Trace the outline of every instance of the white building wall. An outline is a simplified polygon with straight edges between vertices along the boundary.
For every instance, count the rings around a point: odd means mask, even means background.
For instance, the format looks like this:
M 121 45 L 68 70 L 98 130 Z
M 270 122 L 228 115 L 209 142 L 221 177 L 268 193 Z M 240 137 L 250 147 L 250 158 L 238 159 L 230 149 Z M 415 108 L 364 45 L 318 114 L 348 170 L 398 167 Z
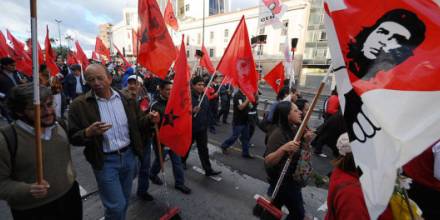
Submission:
M 258 14 L 258 7 L 254 7 L 249 9 L 207 17 L 205 20 L 205 46 L 207 50 L 214 49 L 214 57 L 210 57 L 214 64 L 218 63 L 224 52 L 242 16 L 245 16 L 248 29 L 249 37 L 255 36 L 261 33 L 257 30 Z M 289 21 L 287 34 L 289 39 L 289 45 L 291 38 L 299 38 L 295 57 L 301 57 L 304 52 L 304 37 L 307 25 L 309 9 L 309 5 L 302 3 L 295 3 L 295 1 L 288 1 L 283 3 L 289 7 L 287 11 L 281 19 Z M 282 28 L 278 29 L 274 29 L 270 26 L 266 26 L 264 32 L 267 36 L 267 43 L 263 47 L 263 54 L 260 58 L 263 66 L 263 73 L 267 72 L 278 62 L 284 60 L 283 49 L 286 36 L 282 36 Z M 185 34 L 185 40 L 189 54 L 188 58 L 190 63 L 195 63 L 195 50 L 201 48 L 201 41 L 202 37 L 198 37 L 202 35 L 202 19 L 195 19 L 197 20 L 181 22 L 179 32 L 172 34 L 175 44 L 180 46 L 181 34 Z M 255 59 L 257 64 L 258 58 L 256 52 L 257 48 L 255 48 Z M 225 34 L 225 30 L 229 30 L 226 38 Z M 211 31 L 215 36 L 211 40 Z M 189 37 L 189 43 L 186 41 Z

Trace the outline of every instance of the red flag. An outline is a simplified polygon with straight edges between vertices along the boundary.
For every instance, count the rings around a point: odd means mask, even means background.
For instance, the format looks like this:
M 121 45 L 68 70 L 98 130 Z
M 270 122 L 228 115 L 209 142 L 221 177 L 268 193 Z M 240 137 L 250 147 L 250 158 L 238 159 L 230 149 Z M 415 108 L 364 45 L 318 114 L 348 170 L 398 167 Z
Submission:
M 82 66 L 83 70 L 87 69 L 86 68 L 89 64 L 88 60 L 86 55 L 82 49 L 78 41 L 76 41 L 75 44 L 77 50 L 76 55 L 76 57 L 79 62 Z
M 38 56 L 38 62 L 39 64 L 43 64 L 44 62 L 44 54 L 42 49 L 41 48 L 40 44 L 38 42 L 37 46 Z M 32 39 L 29 39 L 27 42 L 28 49 L 28 53 L 29 57 L 32 57 Z
M 26 54 L 25 49 L 25 44 L 16 39 L 9 31 L 8 29 L 7 31 L 7 35 L 8 39 L 12 42 L 13 46 L 14 49 L 17 55 L 22 55 Z
M 96 53 L 107 57 L 108 60 L 110 57 L 110 50 L 107 48 L 99 37 L 96 37 L 95 50 Z M 97 58 L 96 60 L 98 60 Z M 92 54 L 93 56 L 93 53 Z M 96 57 L 96 54 L 95 55 Z
M 138 13 L 141 24 L 140 34 L 141 38 L 141 44 L 137 60 L 139 64 L 143 66 L 161 78 L 165 78 L 173 61 L 175 60 L 176 56 L 173 42 L 166 27 L 159 7 L 156 0 L 138 0 Z
M 190 89 L 189 85 L 190 77 L 190 73 L 187 68 L 187 60 L 185 46 L 182 35 L 182 42 L 179 56 L 175 63 L 174 67 L 175 73 L 174 82 L 168 102 L 164 113 L 162 125 L 160 131 L 160 142 L 169 147 L 177 154 L 183 157 L 188 151 L 190 147 L 192 139 L 192 109 Z
M 170 1 L 171 0 L 168 0 L 164 13 L 164 20 L 167 25 L 171 27 L 176 31 L 178 30 L 178 22 L 176 17 L 175 16 L 172 4 Z
M 131 67 L 131 63 L 128 62 L 121 52 L 117 47 L 115 44 L 114 46 L 117 51 L 117 54 L 120 56 L 124 63 L 126 69 L 130 67 Z
M 59 73 L 59 69 L 55 62 L 55 55 L 52 49 L 49 37 L 49 30 L 47 25 L 46 27 L 46 31 L 45 46 L 46 64 L 48 69 L 51 74 L 51 76 L 54 76 Z
M 92 51 L 92 60 L 98 61 L 99 60 L 97 56 L 95 51 Z
M 284 66 L 282 62 L 279 62 L 271 71 L 264 76 L 264 80 L 273 88 L 276 93 L 278 93 L 279 92 L 282 87 L 283 89 L 285 77 L 284 72 Z
M 204 45 L 202 45 L 202 49 L 203 55 L 199 62 L 199 65 L 207 69 L 210 74 L 214 74 L 215 72 L 215 68 L 214 68 L 212 63 L 209 57 L 209 55 Z
M 249 36 L 244 16 L 243 16 L 228 45 L 217 67 L 217 70 L 226 76 L 230 76 L 233 85 L 238 86 L 242 92 L 246 95 L 251 102 L 255 102 L 255 98 L 254 95 L 257 91 L 257 86 L 258 74 L 255 68 L 255 63 L 253 57 L 249 40 Z
M 9 56 L 9 51 L 7 43 L 5 37 L 1 31 L 0 32 L 0 58 Z
M 138 47 L 140 43 L 139 41 L 138 34 L 133 28 L 132 31 L 132 41 L 133 51 L 133 55 L 136 56 L 138 55 Z
M 70 65 L 77 64 L 79 63 L 74 52 L 71 52 L 67 54 L 67 64 Z
M 9 40 L 13 43 L 14 49 L 10 48 L 10 54 L 12 58 L 16 61 L 16 67 L 18 71 L 23 73 L 28 76 L 32 76 L 32 60 L 29 55 L 28 55 L 24 49 L 25 44 L 19 41 L 7 30 L 7 36 Z

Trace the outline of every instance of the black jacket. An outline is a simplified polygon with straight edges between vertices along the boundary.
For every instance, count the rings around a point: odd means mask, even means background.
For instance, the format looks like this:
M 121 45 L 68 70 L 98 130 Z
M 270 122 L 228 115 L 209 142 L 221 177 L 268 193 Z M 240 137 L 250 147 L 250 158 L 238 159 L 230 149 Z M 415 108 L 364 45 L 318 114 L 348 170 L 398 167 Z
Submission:
M 192 128 L 193 133 L 196 132 L 200 132 L 206 130 L 207 130 L 209 121 L 209 103 L 207 97 L 205 96 L 202 101 L 202 103 L 200 106 L 201 108 L 196 117 L 195 118 L 193 113 Z M 198 106 L 199 102 L 200 97 L 201 99 L 202 94 L 199 95 L 193 91 L 192 92 L 192 104 L 193 108 L 197 106 Z
M 72 72 L 65 77 L 63 81 L 64 91 L 66 95 L 67 98 L 72 99 L 72 100 L 76 98 L 77 94 L 76 93 L 76 85 L 77 81 L 74 74 Z M 83 80 L 81 76 L 80 78 L 80 82 L 82 86 L 82 90 L 84 94 L 85 93 L 87 92 L 87 86 L 83 84 Z
M 0 100 L 4 99 L 12 88 L 17 85 L 21 84 L 21 80 L 24 79 L 26 79 L 23 75 L 17 72 L 13 73 L 13 77 L 15 81 L 15 84 L 7 74 L 0 70 Z

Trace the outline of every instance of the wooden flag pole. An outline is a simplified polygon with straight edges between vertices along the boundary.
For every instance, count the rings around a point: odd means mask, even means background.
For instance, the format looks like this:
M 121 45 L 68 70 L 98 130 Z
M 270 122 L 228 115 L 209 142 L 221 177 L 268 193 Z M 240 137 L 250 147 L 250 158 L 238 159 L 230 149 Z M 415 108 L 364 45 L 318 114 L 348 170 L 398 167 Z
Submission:
M 34 124 L 35 132 L 36 162 L 36 176 L 38 184 L 42 184 L 43 180 L 43 152 L 41 140 L 41 121 L 40 117 L 41 113 L 40 102 L 40 91 L 38 67 L 39 67 L 38 61 L 37 42 L 37 5 L 36 0 L 30 0 L 31 27 L 32 51 L 33 76 L 34 100 L 34 117 L 35 119 Z

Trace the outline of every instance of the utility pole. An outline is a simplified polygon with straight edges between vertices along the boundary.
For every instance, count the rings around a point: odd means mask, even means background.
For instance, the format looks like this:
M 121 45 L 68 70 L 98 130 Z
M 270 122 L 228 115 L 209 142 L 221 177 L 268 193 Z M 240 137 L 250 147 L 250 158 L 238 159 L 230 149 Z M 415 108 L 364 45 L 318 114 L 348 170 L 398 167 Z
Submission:
M 61 51 L 61 37 L 60 28 L 60 24 L 62 21 L 63 20 L 59 20 L 55 19 L 55 22 L 59 23 L 58 24 L 59 39 L 59 45 Z
M 113 54 L 113 44 L 112 29 L 112 24 L 109 24 L 108 31 L 107 33 L 109 37 L 109 42 L 110 56 L 114 55 Z

